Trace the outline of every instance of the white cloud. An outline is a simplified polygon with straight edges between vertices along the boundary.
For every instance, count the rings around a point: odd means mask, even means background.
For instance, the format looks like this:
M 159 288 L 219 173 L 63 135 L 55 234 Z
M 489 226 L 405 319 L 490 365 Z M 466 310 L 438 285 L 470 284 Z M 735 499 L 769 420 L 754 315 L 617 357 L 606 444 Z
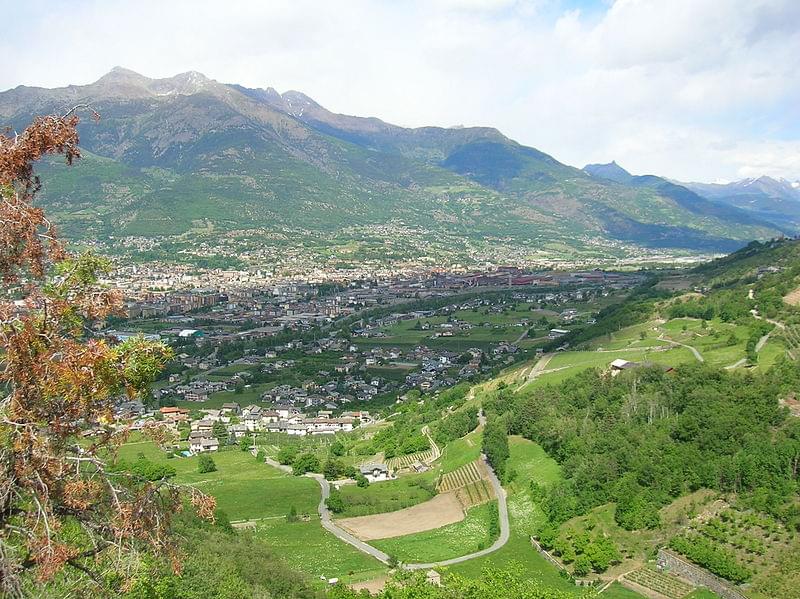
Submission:
M 21 83 L 51 86 L 92 81 L 118 63 L 153 77 L 195 69 L 221 81 L 304 91 L 334 111 L 379 117 L 407 126 L 435 124 L 494 125 L 520 142 L 540 148 L 573 165 L 615 159 L 634 172 L 652 172 L 683 179 L 710 180 L 765 173 L 795 179 L 800 175 L 796 158 L 800 133 L 800 3 L 795 0 L 626 0 L 580 9 L 574 0 L 439 0 L 316 2 L 308 0 L 230 1 L 222 5 L 211 0 L 123 1 L 78 0 L 70 4 L 39 1 L 21 10 L 5 10 L 21 21 L 8 23 L 0 47 L 5 63 L 0 72 L 0 89 Z

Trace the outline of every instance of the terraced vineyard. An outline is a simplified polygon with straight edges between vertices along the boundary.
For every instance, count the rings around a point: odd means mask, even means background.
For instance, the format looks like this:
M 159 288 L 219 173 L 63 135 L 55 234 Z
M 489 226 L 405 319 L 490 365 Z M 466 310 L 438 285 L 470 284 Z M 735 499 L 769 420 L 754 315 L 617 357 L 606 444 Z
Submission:
M 495 499 L 495 495 L 491 484 L 486 480 L 482 480 L 470 483 L 456 490 L 456 496 L 459 501 L 465 510 L 471 507 L 479 505 Z
M 691 585 L 671 575 L 657 571 L 647 567 L 643 567 L 624 575 L 624 579 L 651 590 L 670 599 L 680 599 L 690 594 L 695 589 Z
M 443 474 L 437 488 L 441 493 L 452 491 L 482 480 L 484 477 L 483 465 L 478 459 L 453 471 Z
M 416 463 L 423 463 L 428 464 L 432 461 L 433 455 L 433 450 L 430 449 L 425 451 L 419 452 L 412 454 L 391 458 L 386 461 L 387 467 L 391 470 L 400 470 L 409 468 Z

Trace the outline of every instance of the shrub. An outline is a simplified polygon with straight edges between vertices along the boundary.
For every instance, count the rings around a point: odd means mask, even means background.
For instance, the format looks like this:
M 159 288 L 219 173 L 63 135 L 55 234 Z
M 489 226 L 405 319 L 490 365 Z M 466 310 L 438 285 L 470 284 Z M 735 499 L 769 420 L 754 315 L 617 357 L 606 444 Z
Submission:
M 215 463 L 213 459 L 210 455 L 204 453 L 200 455 L 198 461 L 198 473 L 208 473 L 213 472 L 217 470 Z
M 335 489 L 331 489 L 330 495 L 326 501 L 326 504 L 329 510 L 334 513 L 340 513 L 344 511 L 345 507 L 344 501 L 339 491 Z
M 297 476 L 302 475 L 308 472 L 319 472 L 320 468 L 319 459 L 313 454 L 309 453 L 305 453 L 298 456 L 297 457 L 292 464 L 293 474 Z

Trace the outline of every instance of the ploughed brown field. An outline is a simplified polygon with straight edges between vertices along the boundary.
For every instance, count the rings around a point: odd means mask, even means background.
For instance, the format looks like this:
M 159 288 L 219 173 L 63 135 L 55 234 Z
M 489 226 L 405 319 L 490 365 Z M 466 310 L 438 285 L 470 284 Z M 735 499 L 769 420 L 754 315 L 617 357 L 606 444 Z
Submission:
M 379 514 L 341 519 L 336 521 L 337 524 L 358 538 L 365 541 L 396 537 L 430 530 L 458 522 L 464 519 L 465 515 L 461 504 L 454 493 L 442 493 L 427 501 L 405 509 Z

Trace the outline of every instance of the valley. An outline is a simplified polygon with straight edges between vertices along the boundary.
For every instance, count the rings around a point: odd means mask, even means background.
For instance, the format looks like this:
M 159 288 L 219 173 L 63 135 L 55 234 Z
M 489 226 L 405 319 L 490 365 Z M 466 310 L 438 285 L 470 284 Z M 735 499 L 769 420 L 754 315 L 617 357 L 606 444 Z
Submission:
M 798 244 L 788 241 L 749 247 L 731 257 L 685 272 L 648 277 L 637 286 L 608 293 L 601 288 L 554 292 L 533 289 L 472 291 L 470 295 L 445 298 L 430 312 L 416 310 L 421 301 L 404 304 L 412 319 L 374 311 L 333 322 L 327 337 L 350 336 L 343 354 L 330 354 L 330 365 L 360 352 L 379 357 L 386 349 L 402 354 L 426 344 L 457 357 L 463 351 L 465 365 L 477 355 L 491 355 L 488 368 L 477 368 L 468 378 L 428 388 L 404 365 L 393 390 L 338 405 L 314 405 L 313 395 L 295 397 L 294 403 L 270 395 L 271 384 L 218 393 L 200 400 L 173 402 L 186 409 L 168 452 L 135 435 L 119 451 L 118 460 L 142 460 L 175 469 L 174 481 L 194 485 L 216 497 L 221 520 L 230 521 L 240 535 L 251 535 L 308 577 L 309 585 L 322 589 L 332 581 L 376 590 L 394 570 L 434 570 L 444 575 L 476 577 L 486 568 L 521 568 L 524 576 L 575 597 L 582 592 L 572 579 L 589 580 L 603 597 L 708 598 L 716 596 L 691 576 L 666 574 L 660 565 L 670 551 L 716 575 L 721 583 L 752 599 L 763 599 L 792 585 L 791 552 L 796 550 L 795 518 L 785 496 L 764 502 L 757 478 L 747 482 L 722 472 L 679 470 L 671 480 L 651 451 L 668 451 L 676 469 L 694 468 L 683 461 L 677 443 L 693 443 L 689 437 L 663 437 L 659 422 L 688 427 L 687 412 L 680 417 L 674 413 L 693 384 L 719 385 L 714 420 L 739 404 L 728 404 L 725 389 L 737 391 L 760 405 L 750 417 L 755 433 L 762 413 L 787 434 L 797 423 L 780 411 L 777 400 L 793 387 L 797 372 L 790 352 L 794 346 L 790 332 L 800 317 L 791 304 L 782 300 L 795 286 Z M 644 445 L 573 461 L 557 436 L 583 429 L 588 444 L 613 404 L 623 420 L 611 419 Z M 321 424 L 351 418 L 353 429 L 325 434 L 270 432 L 270 424 L 251 424 L 250 406 L 238 414 L 225 406 L 264 405 L 263 410 L 288 410 L 290 421 L 305 423 L 297 408 L 316 413 Z M 217 366 L 205 378 L 258 373 L 259 350 L 274 353 L 287 364 L 281 377 L 308 376 L 302 352 L 287 353 L 277 345 L 243 354 L 255 357 L 242 365 Z M 186 436 L 211 422 L 231 438 L 209 453 L 190 452 Z M 642 473 L 638 482 L 601 461 L 630 453 L 661 473 Z M 708 424 L 719 445 L 684 450 L 740 454 L 727 442 L 727 423 Z M 358 368 L 389 379 L 395 364 L 363 364 Z M 198 472 L 199 460 L 209 454 L 217 468 L 211 473 Z M 213 335 L 193 341 L 199 347 L 213 345 Z M 130 320 L 130 329 L 147 328 L 147 320 Z M 728 565 L 714 565 L 694 545 Z M 731 387 L 744 377 L 756 388 Z M 249 423 L 241 438 L 233 432 L 239 423 Z M 518 348 L 512 353 L 495 353 L 504 344 Z M 346 533 L 367 546 L 336 538 Z M 651 427 L 653 437 L 648 443 L 639 436 Z M 304 344 L 304 353 L 313 355 L 316 343 Z M 330 491 L 320 505 L 320 485 Z M 168 419 L 168 407 L 154 418 Z M 320 515 L 334 526 L 321 526 Z
M 20 85 L 0 95 L 0 249 L 0 598 L 243 599 L 800 599 L 800 183 L 791 181 L 776 151 L 755 164 L 771 175 L 752 176 L 753 164 L 736 167 L 738 180 L 701 183 L 628 171 L 615 161 L 575 167 L 488 126 L 407 126 L 334 112 L 303 93 L 221 82 L 194 71 L 157 79 L 117 66 L 92 83 L 49 88 Z M 667 134 L 633 118 L 610 144 L 574 155 L 594 159 L 614 147 L 640 166 L 668 151 Z M 709 131 L 697 133 L 708 147 L 692 147 L 685 132 L 673 157 L 688 180 L 704 151 L 734 164 L 756 151 Z M 557 27 L 562 37 L 584 39 L 577 7 Z M 615 46 L 578 54 L 614 63 Z M 556 139 L 596 141 L 577 127 Z M 681 114 L 699 93 L 683 89 Z M 537 101 L 525 117 L 542 125 Z M 620 1 L 606 10 L 612 16 L 629 8 Z M 490 10 L 458 3 L 455 12 Z

